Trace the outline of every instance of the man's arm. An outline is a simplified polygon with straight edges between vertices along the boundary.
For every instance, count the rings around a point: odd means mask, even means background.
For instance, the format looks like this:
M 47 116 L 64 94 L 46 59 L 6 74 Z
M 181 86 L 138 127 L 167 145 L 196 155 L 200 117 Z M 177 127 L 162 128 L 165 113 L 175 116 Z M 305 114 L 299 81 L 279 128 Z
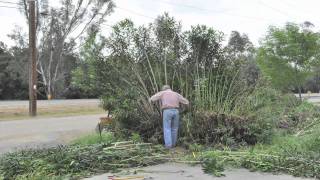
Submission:
M 157 93 L 150 98 L 149 101 L 153 102 L 159 100 L 160 100 L 162 93 L 161 91 Z
M 188 105 L 189 103 L 189 101 L 181 95 L 177 93 L 178 95 L 179 102 L 183 104 Z

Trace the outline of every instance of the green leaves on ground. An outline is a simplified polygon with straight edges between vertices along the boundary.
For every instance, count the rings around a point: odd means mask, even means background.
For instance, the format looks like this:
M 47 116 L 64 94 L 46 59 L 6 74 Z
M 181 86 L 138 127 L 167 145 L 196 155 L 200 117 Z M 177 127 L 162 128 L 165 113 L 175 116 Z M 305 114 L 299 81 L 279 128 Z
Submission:
M 256 171 L 291 174 L 292 175 L 302 177 L 312 177 L 320 179 L 320 160 L 319 156 L 317 157 L 302 155 L 292 155 L 284 153 L 276 152 L 272 152 L 260 150 L 249 150 L 244 151 L 212 151 L 204 152 L 203 157 L 205 159 L 203 163 L 203 168 L 205 172 L 212 174 L 216 176 L 222 176 L 225 167 L 234 167 L 238 168 L 241 167 Z
M 40 179 L 44 177 L 52 179 L 62 177 L 74 179 L 79 179 L 90 175 L 108 172 L 116 171 L 120 168 L 128 168 L 158 164 L 166 161 L 166 151 L 160 146 L 155 146 L 150 144 L 140 143 L 133 144 L 130 140 L 129 142 L 118 142 L 106 147 L 100 144 L 84 145 L 80 146 L 76 145 L 68 146 L 61 146 L 47 149 L 23 150 L 16 152 L 3 155 L 0 159 L 0 179 Z
M 311 177 L 320 179 L 320 140 L 319 119 L 314 119 L 315 125 L 311 127 L 304 133 L 297 133 L 289 135 L 281 134 L 275 135 L 272 142 L 270 145 L 260 144 L 250 147 L 241 148 L 235 151 L 231 151 L 230 149 L 218 150 L 204 151 L 198 155 L 197 160 L 201 159 L 203 162 L 203 167 L 205 171 L 211 174 L 220 176 L 223 172 L 224 168 L 229 167 L 240 167 L 247 168 L 251 170 L 276 173 L 284 173 L 302 177 Z M 301 132 L 300 128 L 298 132 Z

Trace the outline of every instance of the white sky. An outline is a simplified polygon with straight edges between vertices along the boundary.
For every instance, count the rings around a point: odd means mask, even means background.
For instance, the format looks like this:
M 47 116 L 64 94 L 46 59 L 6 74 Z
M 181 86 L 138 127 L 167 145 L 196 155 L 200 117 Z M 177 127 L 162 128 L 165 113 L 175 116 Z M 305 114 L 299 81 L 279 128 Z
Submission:
M 269 25 L 283 26 L 288 21 L 297 23 L 301 23 L 305 21 L 311 21 L 315 26 L 315 31 L 320 31 L 320 15 L 319 10 L 320 4 L 320 0 L 113 0 L 118 7 L 112 15 L 107 18 L 107 24 L 111 25 L 125 18 L 129 18 L 138 25 L 145 24 L 152 22 L 154 18 L 163 13 L 167 12 L 177 20 L 182 22 L 184 31 L 190 29 L 190 25 L 204 24 L 221 31 L 228 35 L 233 30 L 248 34 L 250 39 L 257 45 L 259 40 L 263 37 L 266 32 Z M 22 26 L 27 33 L 28 29 L 24 17 L 17 9 L 0 7 L 0 20 L 1 24 L 0 31 L 0 40 L 12 46 L 12 41 L 6 36 L 14 29 L 16 25 Z M 16 6 L 13 4 L 5 4 L 0 2 L 0 6 Z M 108 26 L 104 26 L 103 30 L 106 34 L 109 30 Z M 0 0 L 3 1 L 17 3 L 17 0 Z M 49 5 L 53 4 L 54 0 L 49 0 Z

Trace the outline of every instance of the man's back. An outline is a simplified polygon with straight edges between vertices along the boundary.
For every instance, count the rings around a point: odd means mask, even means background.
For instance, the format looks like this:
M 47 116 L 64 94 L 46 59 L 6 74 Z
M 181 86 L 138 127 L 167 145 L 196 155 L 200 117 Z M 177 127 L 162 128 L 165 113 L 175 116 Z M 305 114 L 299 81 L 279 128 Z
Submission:
M 159 92 L 154 95 L 150 98 L 150 101 L 155 101 L 160 100 L 161 102 L 161 106 L 163 117 L 163 127 L 164 135 L 165 147 L 167 148 L 171 148 L 176 146 L 178 134 L 179 122 L 179 110 L 178 110 L 180 103 L 185 104 L 189 104 L 189 101 L 183 97 L 183 96 L 178 93 L 175 92 L 170 89 L 170 86 L 166 85 L 162 87 L 162 91 Z
M 159 92 L 153 96 L 151 98 L 152 101 L 161 100 L 162 107 L 161 107 L 162 109 L 173 108 L 179 108 L 179 103 L 185 104 L 189 104 L 188 100 L 183 97 L 183 96 L 178 93 L 175 92 L 170 89 L 168 89 Z
M 179 106 L 179 100 L 178 93 L 175 92 L 170 90 L 167 90 L 163 92 L 161 98 L 162 106 L 165 106 L 165 108 L 178 108 Z

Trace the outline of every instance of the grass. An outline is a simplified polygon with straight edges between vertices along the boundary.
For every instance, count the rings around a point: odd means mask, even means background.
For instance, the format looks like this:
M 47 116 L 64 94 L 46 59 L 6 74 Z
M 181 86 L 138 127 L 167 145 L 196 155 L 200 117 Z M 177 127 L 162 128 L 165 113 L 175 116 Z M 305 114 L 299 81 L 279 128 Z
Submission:
M 113 134 L 114 133 L 106 132 L 101 134 L 101 138 L 100 135 L 98 133 L 94 133 L 80 137 L 71 142 L 72 145 L 93 145 L 99 143 L 109 144 L 116 141 L 116 139 Z
M 70 106 L 66 105 L 62 105 L 48 106 L 38 107 L 38 113 L 37 117 L 53 117 L 74 116 L 81 115 L 100 114 L 105 113 L 105 111 L 97 105 L 87 105 L 87 107 L 84 103 L 83 105 Z M 0 121 L 14 120 L 27 119 L 31 119 L 31 118 L 28 114 L 28 108 L 14 107 L 12 108 L 4 109 L 0 109 Z

